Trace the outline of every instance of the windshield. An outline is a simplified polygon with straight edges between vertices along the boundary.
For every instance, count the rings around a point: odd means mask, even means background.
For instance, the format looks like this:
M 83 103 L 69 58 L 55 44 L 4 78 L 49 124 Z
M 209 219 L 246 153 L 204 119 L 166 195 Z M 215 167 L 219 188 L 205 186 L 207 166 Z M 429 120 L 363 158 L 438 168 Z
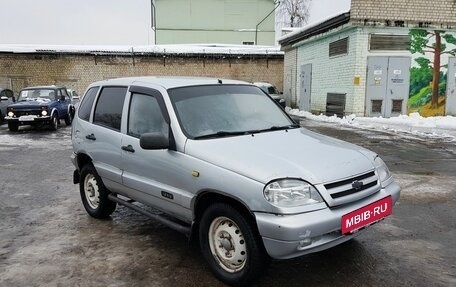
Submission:
M 252 133 L 295 127 L 294 123 L 276 103 L 268 97 L 257 87 L 252 86 L 230 85 L 218 85 L 216 86 L 201 86 L 187 87 L 172 89 L 168 91 L 170 97 L 184 133 L 191 138 L 200 138 L 210 136 L 223 136 Z
M 48 102 L 56 99 L 55 90 L 49 89 L 35 89 L 31 90 L 22 90 L 20 93 L 18 101 L 35 101 Z

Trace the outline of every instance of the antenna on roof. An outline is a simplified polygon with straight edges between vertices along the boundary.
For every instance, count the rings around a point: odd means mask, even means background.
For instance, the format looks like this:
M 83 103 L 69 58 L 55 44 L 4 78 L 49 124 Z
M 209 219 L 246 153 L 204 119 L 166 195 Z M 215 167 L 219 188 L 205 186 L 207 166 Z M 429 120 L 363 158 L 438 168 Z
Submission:
M 218 83 L 221 84 L 222 84 L 222 80 L 220 79 L 218 79 Z

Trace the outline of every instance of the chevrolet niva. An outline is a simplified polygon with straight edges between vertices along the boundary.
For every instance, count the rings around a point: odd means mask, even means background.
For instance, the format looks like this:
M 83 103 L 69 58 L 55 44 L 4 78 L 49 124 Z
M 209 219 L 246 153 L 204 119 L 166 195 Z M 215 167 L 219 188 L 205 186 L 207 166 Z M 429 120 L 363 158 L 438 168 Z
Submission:
M 189 236 L 192 242 L 198 242 L 202 253 L 211 270 L 219 280 L 232 285 L 247 285 L 262 273 L 269 258 L 287 259 L 326 249 L 351 239 L 366 227 L 379 221 L 391 214 L 393 206 L 400 197 L 400 187 L 394 181 L 387 167 L 377 154 L 363 148 L 300 128 L 275 101 L 254 85 L 239 81 L 204 78 L 139 77 L 108 80 L 94 83 L 89 86 L 75 116 L 72 128 L 73 153 L 71 159 L 76 168 L 73 177 L 74 184 L 79 184 L 82 202 L 88 214 L 96 218 L 108 217 L 115 209 L 117 204 L 125 205 Z M 145 205 L 158 209 L 162 213 L 150 212 L 141 206 Z
M 75 110 L 70 98 L 65 87 L 59 86 L 38 86 L 25 88 L 20 91 L 18 99 L 15 103 L 8 105 L 5 120 L 7 121 L 9 130 L 13 132 L 18 131 L 20 125 L 30 125 L 34 126 L 45 125 L 51 130 L 57 130 L 61 119 L 64 119 L 66 125 L 71 125 Z

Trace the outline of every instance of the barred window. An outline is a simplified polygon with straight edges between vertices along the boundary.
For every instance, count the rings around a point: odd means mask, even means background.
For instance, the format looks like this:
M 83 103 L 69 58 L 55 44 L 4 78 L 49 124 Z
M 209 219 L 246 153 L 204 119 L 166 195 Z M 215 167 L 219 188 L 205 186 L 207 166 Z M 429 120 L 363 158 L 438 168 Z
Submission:
M 340 55 L 344 55 L 348 54 L 348 37 L 329 43 L 329 57 L 337 56 Z
M 378 50 L 391 50 L 395 51 L 404 50 L 409 50 L 410 46 L 411 39 L 410 35 L 389 35 L 375 34 L 371 34 L 370 37 L 369 50 L 373 51 Z
M 381 113 L 382 111 L 382 102 L 384 101 L 380 100 L 372 100 L 372 113 Z

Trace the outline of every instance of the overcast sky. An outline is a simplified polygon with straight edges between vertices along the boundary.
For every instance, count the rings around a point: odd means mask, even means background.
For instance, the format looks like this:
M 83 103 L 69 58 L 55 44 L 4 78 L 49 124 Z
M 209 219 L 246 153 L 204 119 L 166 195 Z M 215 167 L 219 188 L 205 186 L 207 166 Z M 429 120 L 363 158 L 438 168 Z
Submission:
M 0 18 L 0 44 L 34 44 L 99 45 L 145 45 L 153 43 L 153 35 L 150 29 L 150 0 L 0 0 L 0 10 L 2 14 Z M 348 10 L 350 6 L 350 0 L 313 0 L 309 23 L 334 14 L 342 10 Z

